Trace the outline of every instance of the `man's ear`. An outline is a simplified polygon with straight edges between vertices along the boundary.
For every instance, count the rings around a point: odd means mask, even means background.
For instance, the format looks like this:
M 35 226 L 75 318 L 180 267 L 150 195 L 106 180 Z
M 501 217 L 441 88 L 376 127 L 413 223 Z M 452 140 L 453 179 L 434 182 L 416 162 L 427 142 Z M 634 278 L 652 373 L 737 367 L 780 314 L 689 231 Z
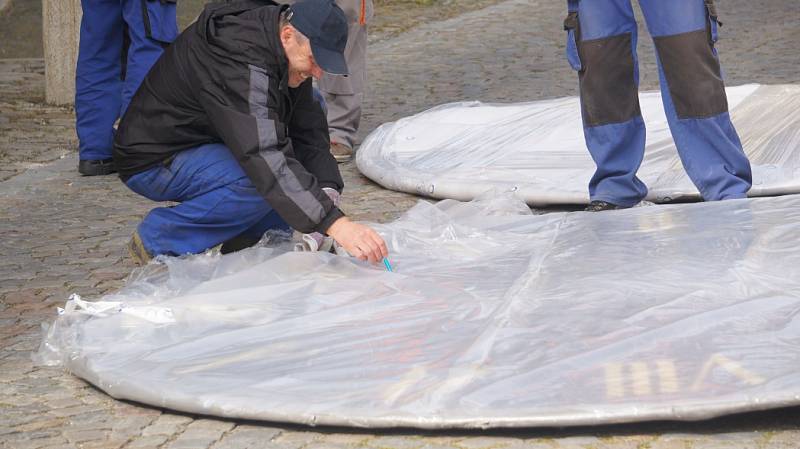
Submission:
M 282 43 L 286 48 L 287 43 L 291 42 L 294 38 L 294 29 L 290 26 L 286 26 L 282 27 L 279 34 Z

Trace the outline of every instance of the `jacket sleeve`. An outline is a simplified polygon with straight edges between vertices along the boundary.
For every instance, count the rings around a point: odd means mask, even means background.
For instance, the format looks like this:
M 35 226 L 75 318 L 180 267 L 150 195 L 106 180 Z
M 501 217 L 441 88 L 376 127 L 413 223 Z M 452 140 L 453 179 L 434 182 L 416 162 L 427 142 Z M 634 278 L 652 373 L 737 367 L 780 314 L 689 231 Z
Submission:
M 317 178 L 321 187 L 329 187 L 341 192 L 343 187 L 343 182 L 336 161 L 330 151 L 330 144 L 327 119 L 318 101 L 314 98 L 310 79 L 308 79 L 294 90 L 294 107 L 288 130 L 296 156 L 307 170 Z
M 324 233 L 333 222 L 344 215 L 333 203 L 323 191 L 316 177 L 307 171 L 295 156 L 291 140 L 287 134 L 287 125 L 282 122 L 276 108 L 279 93 L 276 88 L 270 89 L 271 84 L 267 72 L 259 67 L 248 66 L 248 70 L 215 83 L 211 83 L 201 86 L 198 96 L 211 124 L 217 133 L 236 158 L 258 191 L 279 215 L 293 228 L 304 233 L 317 231 Z

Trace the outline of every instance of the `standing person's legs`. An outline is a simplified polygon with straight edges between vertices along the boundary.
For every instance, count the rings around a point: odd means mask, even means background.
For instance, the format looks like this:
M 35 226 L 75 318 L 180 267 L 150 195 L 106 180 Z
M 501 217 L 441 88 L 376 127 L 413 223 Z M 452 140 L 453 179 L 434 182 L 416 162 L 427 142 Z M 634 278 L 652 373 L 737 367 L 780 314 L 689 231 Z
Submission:
M 227 147 L 221 144 L 209 144 L 182 151 L 168 164 L 160 165 L 133 176 L 127 182 L 128 187 L 135 192 L 155 201 L 175 201 L 181 203 L 175 206 L 155 208 L 146 216 L 137 229 L 144 248 L 150 256 L 163 254 L 176 255 L 199 253 L 240 235 L 259 237 L 269 229 L 289 229 L 288 225 L 284 222 L 258 192 Z
M 163 2 L 159 0 L 122 0 L 123 8 L 123 17 L 128 29 L 130 44 L 127 55 L 127 63 L 122 94 L 122 100 L 120 115 L 124 115 L 130 101 L 147 73 L 163 52 L 164 47 L 173 41 L 177 36 L 176 4 L 172 2 Z
M 84 175 L 106 175 L 115 171 L 112 159 L 113 133 L 113 125 L 119 114 L 121 99 L 121 59 L 123 40 L 123 26 L 122 13 L 119 0 L 81 0 L 83 12 L 80 30 L 79 52 L 76 70 L 76 94 L 75 99 L 76 121 L 76 130 L 79 141 L 79 172 Z
M 668 122 L 682 162 L 689 176 L 705 200 L 716 200 L 745 197 L 751 186 L 751 168 L 735 129 L 731 123 L 722 74 L 714 44 L 717 37 L 716 11 L 711 0 L 639 0 L 656 47 L 662 96 Z
M 366 84 L 367 32 L 367 25 L 373 14 L 373 0 L 337 0 L 336 3 L 342 8 L 348 20 L 348 41 L 345 51 L 345 55 L 350 75 L 346 77 L 325 74 L 318 84 L 320 91 L 324 94 L 327 105 L 327 118 L 332 146 L 331 150 L 337 161 L 344 162 L 351 158 L 357 131 L 360 125 L 361 109 Z
M 569 14 L 564 25 L 568 32 L 567 55 L 571 65 L 579 74 L 580 94 L 586 143 L 597 168 L 589 184 L 590 200 L 623 207 L 633 206 L 646 196 L 647 188 L 636 176 L 644 154 L 645 131 L 638 100 L 638 69 L 636 53 L 637 28 L 630 0 L 569 0 Z

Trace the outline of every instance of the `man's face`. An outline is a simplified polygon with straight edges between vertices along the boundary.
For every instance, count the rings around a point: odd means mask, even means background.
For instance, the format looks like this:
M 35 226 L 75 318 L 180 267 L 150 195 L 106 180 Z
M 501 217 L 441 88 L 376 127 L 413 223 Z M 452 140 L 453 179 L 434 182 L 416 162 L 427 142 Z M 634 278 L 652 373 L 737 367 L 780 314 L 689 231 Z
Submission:
M 313 56 L 309 40 L 297 32 L 297 30 L 290 26 L 286 26 L 281 31 L 280 35 L 284 50 L 288 60 L 288 85 L 293 88 L 297 87 L 309 77 L 317 79 L 321 78 L 323 71 L 316 63 Z

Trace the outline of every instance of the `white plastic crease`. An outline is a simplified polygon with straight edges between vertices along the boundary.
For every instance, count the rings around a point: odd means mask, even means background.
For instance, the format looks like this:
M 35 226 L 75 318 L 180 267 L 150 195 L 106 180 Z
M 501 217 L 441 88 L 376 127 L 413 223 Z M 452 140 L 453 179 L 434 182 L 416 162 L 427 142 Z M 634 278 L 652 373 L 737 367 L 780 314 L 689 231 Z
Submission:
M 91 302 L 83 300 L 78 294 L 72 294 L 63 309 L 58 309 L 59 314 L 68 313 L 84 314 L 94 316 L 104 317 L 114 313 L 122 313 L 131 315 L 155 323 L 170 323 L 174 322 L 171 310 L 167 308 L 146 306 L 130 306 L 118 301 L 99 301 Z
M 115 397 L 191 413 L 294 423 L 374 427 L 469 428 L 585 425 L 661 419 L 698 420 L 730 413 L 800 405 L 800 195 L 703 203 L 652 206 L 601 213 L 572 212 L 534 215 L 523 202 L 507 194 L 461 203 L 449 199 L 433 205 L 422 201 L 394 223 L 375 226 L 388 242 L 395 271 L 324 252 L 293 252 L 290 238 L 224 256 L 210 255 L 166 259 L 135 274 L 121 291 L 98 300 L 126 305 L 96 313 L 64 312 L 51 325 L 36 357 L 40 363 L 60 364 Z M 149 320 L 123 311 L 127 308 L 170 310 L 172 320 Z
M 437 198 L 449 198 L 468 201 L 491 189 L 513 190 L 530 205 L 583 204 L 588 202 L 588 183 L 596 168 L 585 146 L 578 98 L 572 97 L 526 103 L 506 104 L 485 104 L 476 101 L 446 104 L 381 126 L 367 137 L 357 152 L 357 166 L 362 173 L 386 188 Z M 727 89 L 730 114 L 753 167 L 753 185 L 750 196 L 800 193 L 800 85 L 760 85 L 750 84 Z M 700 198 L 699 193 L 684 172 L 668 127 L 659 92 L 640 93 L 640 105 L 646 124 L 647 142 L 644 161 L 637 175 L 650 187 L 647 200 L 658 203 Z

